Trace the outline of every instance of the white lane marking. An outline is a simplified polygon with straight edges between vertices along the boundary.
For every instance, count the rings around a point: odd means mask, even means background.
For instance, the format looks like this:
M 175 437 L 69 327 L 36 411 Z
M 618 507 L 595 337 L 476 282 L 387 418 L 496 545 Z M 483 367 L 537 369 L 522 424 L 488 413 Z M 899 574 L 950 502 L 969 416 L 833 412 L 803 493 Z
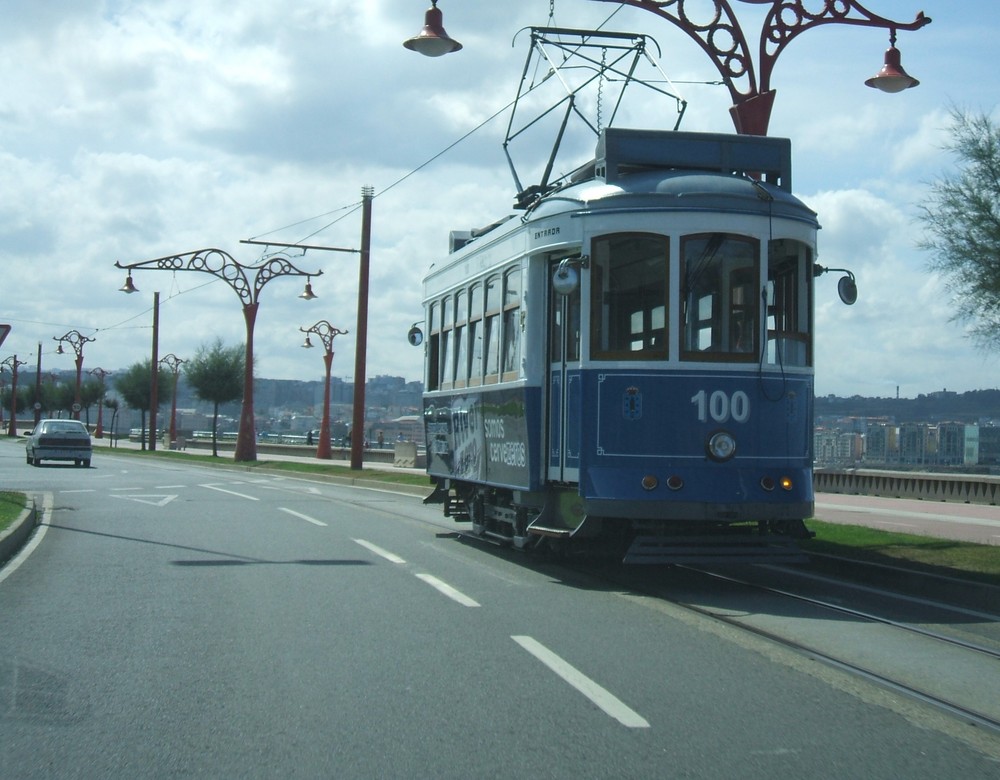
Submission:
M 260 499 L 255 497 L 229 490 L 210 484 L 201 484 L 200 487 L 214 490 L 231 495 L 253 501 L 259 501 Z
M 293 510 L 283 507 L 278 507 L 279 510 L 294 516 L 318 526 L 327 527 L 326 523 L 313 518 Z
M 418 573 L 415 576 L 433 587 L 446 596 L 460 604 L 467 607 L 478 607 L 482 605 L 464 594 L 441 580 L 429 574 Z
M 0 569 L 0 583 L 16 571 L 27 559 L 33 551 L 41 542 L 44 537 L 51 522 L 51 516 L 54 500 L 52 493 L 47 493 L 43 495 L 39 521 L 33 534 L 26 545 Z
M 121 487 L 119 488 L 111 488 L 111 492 L 123 492 L 136 491 L 142 489 L 138 487 Z
M 180 484 L 178 485 L 166 485 L 156 486 L 155 490 L 156 489 L 179 489 L 187 487 L 187 485 Z
M 93 489 L 77 489 L 75 490 L 64 490 L 58 491 L 62 494 L 90 493 L 97 492 Z
M 154 494 L 146 495 L 133 495 L 111 495 L 111 497 L 116 499 L 133 501 L 150 505 L 161 508 L 176 498 L 177 494 L 158 495 Z
M 512 636 L 511 638 L 565 681 L 576 689 L 607 714 L 629 728 L 649 728 L 651 724 L 608 691 L 580 672 L 536 640 L 528 636 Z
M 400 564 L 404 564 L 407 562 L 402 558 L 381 548 L 374 544 L 362 539 L 354 539 L 353 541 L 373 553 L 393 563 Z

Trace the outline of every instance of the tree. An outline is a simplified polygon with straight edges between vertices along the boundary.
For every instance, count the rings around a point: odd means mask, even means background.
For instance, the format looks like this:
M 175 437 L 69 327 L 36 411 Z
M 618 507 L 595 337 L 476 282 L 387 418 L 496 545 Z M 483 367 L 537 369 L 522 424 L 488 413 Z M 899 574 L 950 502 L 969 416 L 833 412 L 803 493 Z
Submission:
M 930 195 L 920 206 L 921 219 L 927 232 L 919 247 L 934 253 L 929 263 L 930 268 L 942 273 L 955 302 L 953 319 L 971 324 L 970 335 L 977 345 L 988 350 L 1000 350 L 1000 129 L 987 114 L 972 114 L 953 107 L 951 114 L 953 121 L 951 141 L 944 147 L 958 156 L 958 169 L 953 173 L 944 175 L 932 183 Z
M 114 382 L 115 387 L 128 407 L 141 411 L 141 443 L 142 449 L 146 449 L 146 413 L 151 407 L 152 371 L 150 358 L 142 362 L 134 364 L 124 372 L 117 375 Z M 158 371 L 157 378 L 157 390 L 158 398 L 166 397 L 170 388 L 170 378 Z M 151 431 L 149 436 L 155 436 L 157 432 Z
M 245 360 L 245 347 L 241 344 L 226 348 L 218 337 L 210 347 L 203 345 L 199 347 L 194 357 L 185 363 L 183 369 L 186 379 L 200 399 L 213 403 L 212 445 L 212 455 L 217 457 L 218 418 L 220 405 L 242 398 Z

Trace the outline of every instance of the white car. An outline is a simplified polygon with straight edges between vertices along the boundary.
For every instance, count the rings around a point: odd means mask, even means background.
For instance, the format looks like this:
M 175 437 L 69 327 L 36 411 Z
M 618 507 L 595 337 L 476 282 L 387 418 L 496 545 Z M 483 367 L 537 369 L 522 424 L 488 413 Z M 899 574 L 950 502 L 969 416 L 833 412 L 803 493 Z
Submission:
M 43 459 L 48 460 L 73 461 L 76 466 L 90 467 L 92 455 L 92 441 L 88 430 L 82 422 L 70 419 L 48 419 L 39 421 L 32 432 L 26 433 L 26 460 L 29 465 L 39 465 Z

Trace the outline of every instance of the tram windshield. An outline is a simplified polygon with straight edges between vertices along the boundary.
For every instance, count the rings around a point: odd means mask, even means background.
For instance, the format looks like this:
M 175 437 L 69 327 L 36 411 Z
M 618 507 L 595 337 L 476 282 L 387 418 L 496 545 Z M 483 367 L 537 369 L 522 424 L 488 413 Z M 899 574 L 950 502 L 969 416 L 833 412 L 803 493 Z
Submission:
M 760 303 L 758 273 L 759 242 L 755 239 L 718 233 L 687 235 L 681 239 L 681 328 L 682 358 L 692 360 L 717 360 L 721 358 L 752 361 L 757 359 Z
M 667 308 L 669 243 L 666 236 L 647 234 L 618 234 L 594 239 L 592 243 L 591 298 L 591 352 L 596 359 L 630 359 L 647 360 L 667 357 Z

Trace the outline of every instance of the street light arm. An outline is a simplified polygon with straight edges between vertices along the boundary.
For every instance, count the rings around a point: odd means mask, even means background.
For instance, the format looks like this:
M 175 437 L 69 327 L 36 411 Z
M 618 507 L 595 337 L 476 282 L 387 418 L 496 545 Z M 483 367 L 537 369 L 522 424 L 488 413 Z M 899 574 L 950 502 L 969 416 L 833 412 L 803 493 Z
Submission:
M 804 9 L 804 0 L 740 0 L 747 3 L 762 4 L 771 3 L 773 7 L 768 13 L 762 29 L 760 42 L 761 82 L 760 87 L 762 91 L 770 90 L 770 78 L 776 59 L 787 44 L 800 33 L 820 25 L 833 23 L 889 29 L 894 34 L 896 30 L 915 31 L 933 21 L 920 10 L 913 22 L 907 23 L 894 21 L 872 13 L 855 0 L 842 0 L 836 3 L 825 3 L 822 11 L 815 13 Z
M 306 272 L 297 268 L 284 257 L 273 257 L 258 265 L 243 265 L 226 252 L 215 247 L 127 264 L 116 262 L 114 266 L 129 271 L 140 268 L 177 271 L 197 271 L 211 274 L 223 280 L 236 292 L 244 306 L 257 304 L 262 287 L 273 278 L 284 275 L 313 276 L 322 275 L 322 271 Z M 247 271 L 255 271 L 253 282 L 248 277 Z
M 912 23 L 897 22 L 872 13 L 855 0 L 841 0 L 823 3 L 822 11 L 814 12 L 805 9 L 805 0 L 735 0 L 750 4 L 772 6 L 763 25 L 759 44 L 760 58 L 759 84 L 746 38 L 729 0 L 714 0 L 715 8 L 714 16 L 708 21 L 696 22 L 689 15 L 682 0 L 594 0 L 598 2 L 613 2 L 650 11 L 673 23 L 697 42 L 713 61 L 736 106 L 770 90 L 770 79 L 776 59 L 787 44 L 801 32 L 823 24 L 837 23 L 897 30 L 917 30 L 932 21 L 920 11 Z

